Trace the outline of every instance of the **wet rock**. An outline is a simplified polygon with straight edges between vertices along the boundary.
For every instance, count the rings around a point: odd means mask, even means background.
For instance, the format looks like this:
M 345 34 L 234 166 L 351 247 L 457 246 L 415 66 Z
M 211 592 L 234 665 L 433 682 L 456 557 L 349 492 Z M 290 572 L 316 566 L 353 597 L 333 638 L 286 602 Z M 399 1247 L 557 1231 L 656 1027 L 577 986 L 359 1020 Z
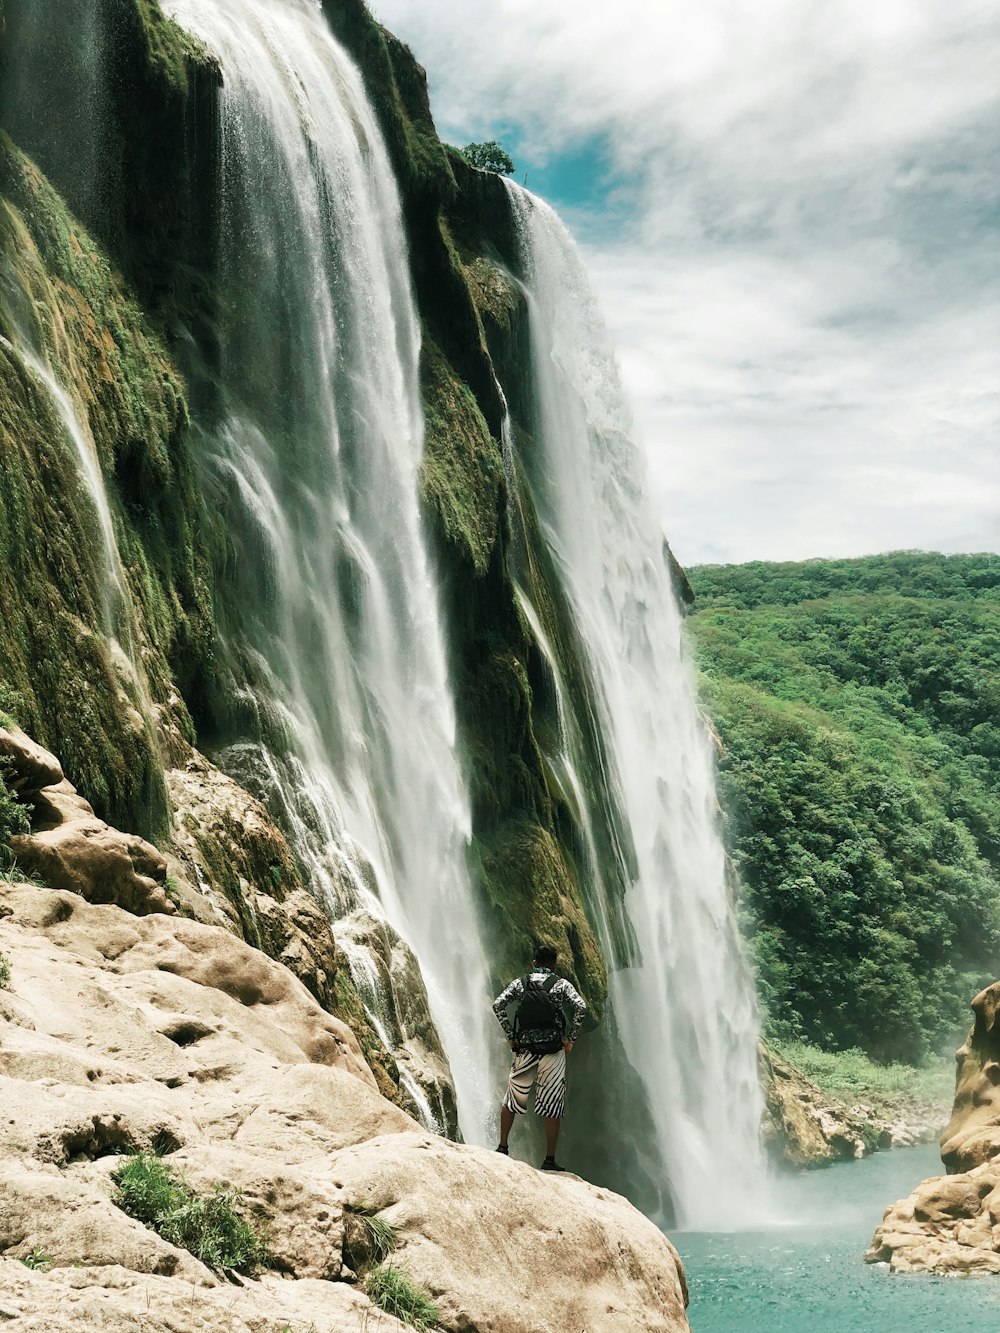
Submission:
M 823 1166 L 835 1161 L 857 1159 L 888 1145 L 888 1127 L 875 1118 L 872 1108 L 854 1108 L 849 1111 L 836 1105 L 797 1069 L 762 1042 L 759 1051 L 759 1067 L 766 1102 L 761 1126 L 764 1146 L 772 1158 L 784 1165 L 798 1168 Z

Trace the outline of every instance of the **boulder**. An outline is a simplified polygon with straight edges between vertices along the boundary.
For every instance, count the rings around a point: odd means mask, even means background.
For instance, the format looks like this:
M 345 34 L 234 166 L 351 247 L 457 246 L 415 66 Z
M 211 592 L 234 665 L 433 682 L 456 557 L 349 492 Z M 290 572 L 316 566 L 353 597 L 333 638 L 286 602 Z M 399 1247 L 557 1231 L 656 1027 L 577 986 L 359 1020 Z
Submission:
M 32 797 L 44 788 L 62 783 L 64 776 L 60 763 L 55 757 L 34 741 L 15 724 L 0 728 L 0 760 L 7 760 L 5 776 L 6 785 L 15 792 L 20 800 L 30 803 Z
M 1000 990 L 1000 981 L 980 992 L 972 1002 L 974 1021 L 966 1042 L 956 1052 L 957 1069 L 956 1090 L 951 1119 L 942 1136 L 942 1160 L 949 1171 L 965 1171 L 1000 1156 Z
M 64 776 L 59 761 L 15 726 L 0 728 L 0 756 L 9 759 L 12 786 L 21 801 L 31 808 L 32 832 L 11 838 L 10 849 L 20 870 L 53 887 L 72 891 L 92 902 L 116 904 L 135 914 L 175 911 L 166 892 L 167 864 L 157 849 L 143 839 L 112 828 L 96 816 L 92 808 Z
M 557 1333 L 572 1329 L 619 1333 L 686 1328 L 687 1289 L 679 1256 L 660 1231 L 622 1198 L 570 1175 L 552 1178 L 525 1164 L 481 1149 L 457 1145 L 423 1134 L 408 1133 L 361 1144 L 338 1155 L 335 1168 L 345 1201 L 363 1204 L 397 1229 L 402 1241 L 396 1259 L 439 1306 L 444 1327 L 459 1333 Z
M 922 1181 L 907 1198 L 889 1206 L 866 1257 L 869 1262 L 888 1262 L 893 1272 L 932 1272 L 970 1275 L 1000 1273 L 1000 1022 L 1000 981 L 987 988 L 973 1000 L 974 1023 L 965 1044 L 957 1050 L 957 1085 L 952 1117 L 941 1138 L 942 1159 L 949 1174 Z
M 12 987 L 0 994 L 0 1313 L 17 1333 L 107 1328 L 186 1333 L 223 1328 L 233 1333 L 289 1328 L 403 1330 L 365 1294 L 364 1277 L 374 1259 L 348 1237 L 364 1230 L 362 1216 L 376 1214 L 396 1230 L 395 1262 L 439 1308 L 444 1329 L 496 1333 L 560 1333 L 567 1329 L 687 1331 L 683 1270 L 668 1240 L 624 1199 L 574 1178 L 554 1178 L 494 1153 L 434 1137 L 382 1096 L 351 1029 L 323 1009 L 290 970 L 221 927 L 165 914 L 136 917 L 113 905 L 92 905 L 73 893 L 0 881 L 0 951 L 12 962 Z M 198 1194 L 209 1194 L 219 1181 L 238 1192 L 242 1214 L 267 1231 L 270 1256 L 263 1272 L 239 1279 L 212 1271 L 121 1210 L 113 1175 L 123 1152 L 152 1148 Z M 19 1261 L 33 1254 L 49 1256 L 45 1271 L 32 1271 Z

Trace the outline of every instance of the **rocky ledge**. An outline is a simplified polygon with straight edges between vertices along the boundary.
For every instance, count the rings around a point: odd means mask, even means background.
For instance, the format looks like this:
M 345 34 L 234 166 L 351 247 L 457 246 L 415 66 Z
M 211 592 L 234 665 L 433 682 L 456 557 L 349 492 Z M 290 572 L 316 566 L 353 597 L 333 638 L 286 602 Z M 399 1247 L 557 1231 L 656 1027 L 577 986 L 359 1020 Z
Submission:
M 974 1022 L 967 1041 L 957 1052 L 958 1073 L 953 1115 L 941 1138 L 942 1159 L 948 1174 L 923 1181 L 907 1198 L 889 1206 L 866 1257 L 869 1263 L 886 1262 L 894 1272 L 924 1272 L 966 1274 L 1000 1273 L 1000 981 L 980 993 L 973 1002 Z
M 762 1140 L 770 1158 L 779 1165 L 796 1169 L 820 1167 L 839 1161 L 860 1159 L 876 1151 L 908 1146 L 937 1139 L 947 1111 L 932 1103 L 914 1105 L 890 1114 L 868 1103 L 841 1104 L 808 1079 L 803 1073 L 762 1041 L 759 1053 L 759 1069 L 766 1102 L 762 1118 Z
M 254 1333 L 286 1327 L 324 1332 L 405 1327 L 370 1301 L 351 1233 L 359 1212 L 392 1226 L 393 1260 L 440 1311 L 440 1327 L 458 1333 L 541 1333 L 688 1330 L 683 1269 L 669 1241 L 625 1200 L 577 1179 L 553 1178 L 495 1153 L 433 1137 L 381 1094 L 351 1029 L 323 1009 L 290 970 L 221 927 L 157 912 L 136 916 L 117 906 L 89 903 L 75 893 L 0 880 L 0 949 L 11 975 L 0 995 L 0 1319 L 14 1333 L 112 1328 L 175 1333 L 209 1329 Z M 113 1176 L 128 1152 L 153 1151 L 197 1193 L 209 1197 L 218 1181 L 239 1194 L 238 1210 L 266 1237 L 267 1258 L 252 1277 L 215 1270 L 124 1212 Z

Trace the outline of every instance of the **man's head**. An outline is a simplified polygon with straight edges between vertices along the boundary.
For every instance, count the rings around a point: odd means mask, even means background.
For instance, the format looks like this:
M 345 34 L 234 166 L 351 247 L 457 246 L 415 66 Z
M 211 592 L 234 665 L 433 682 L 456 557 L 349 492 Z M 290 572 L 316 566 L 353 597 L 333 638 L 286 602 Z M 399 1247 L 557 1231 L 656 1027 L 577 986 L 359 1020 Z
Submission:
M 543 944 L 539 944 L 534 950 L 533 961 L 536 965 L 550 969 L 554 968 L 557 960 L 557 950 L 551 946 Z

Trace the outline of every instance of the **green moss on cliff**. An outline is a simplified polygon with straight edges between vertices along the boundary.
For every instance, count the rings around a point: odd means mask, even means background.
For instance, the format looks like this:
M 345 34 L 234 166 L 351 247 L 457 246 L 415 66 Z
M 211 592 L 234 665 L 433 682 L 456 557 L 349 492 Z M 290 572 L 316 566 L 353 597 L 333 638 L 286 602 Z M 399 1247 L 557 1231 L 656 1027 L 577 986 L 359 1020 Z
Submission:
M 214 636 L 210 569 L 202 541 L 200 504 L 185 444 L 187 412 L 183 388 L 162 348 L 93 240 L 72 217 L 36 167 L 0 135 L 0 252 L 8 272 L 0 297 L 2 427 L 0 431 L 4 504 L 0 524 L 0 577 L 6 585 L 0 615 L 1 677 L 21 698 L 19 720 L 59 755 L 70 778 L 109 821 L 154 837 L 166 829 L 166 802 L 157 743 L 137 711 L 136 687 L 116 664 L 114 649 L 102 632 L 107 614 L 101 591 L 106 575 L 99 524 L 72 442 L 49 391 L 17 349 L 34 348 L 72 399 L 75 416 L 96 451 L 106 482 L 121 558 L 134 607 L 131 648 L 154 701 L 166 705 L 167 734 L 192 735 L 190 719 L 174 688 L 175 675 L 190 691 L 210 662 Z
M 523 969 L 537 941 L 552 944 L 559 952 L 559 970 L 569 976 L 585 995 L 591 1010 L 590 1021 L 599 1021 L 607 996 L 607 972 L 597 941 L 582 909 L 575 874 L 562 847 L 552 833 L 530 820 L 513 821 L 497 831 L 484 864 L 485 880 L 494 909 L 505 925 L 506 958 L 498 961 L 497 973 L 507 977 Z
M 221 75 L 217 65 L 199 43 L 163 14 L 156 0 L 65 0 L 44 7 L 25 0 L 7 0 L 8 21 L 0 81 L 0 123 L 37 163 L 140 294 L 150 316 L 169 331 L 192 330 L 206 347 L 210 345 L 214 295 L 209 281 L 214 242 L 212 207 L 217 169 L 214 118 Z
M 447 541 L 464 552 L 476 576 L 484 576 L 497 540 L 500 522 L 498 501 L 503 487 L 503 466 L 494 441 L 471 391 L 455 374 L 438 348 L 428 339 L 422 349 L 421 376 L 426 422 L 425 449 L 421 477 L 425 502 L 435 511 Z
M 323 7 L 333 31 L 360 67 L 404 194 L 409 203 L 417 196 L 437 203 L 454 192 L 454 181 L 448 155 L 437 136 L 429 106 L 425 73 L 408 48 L 374 19 L 364 0 L 323 0 Z

